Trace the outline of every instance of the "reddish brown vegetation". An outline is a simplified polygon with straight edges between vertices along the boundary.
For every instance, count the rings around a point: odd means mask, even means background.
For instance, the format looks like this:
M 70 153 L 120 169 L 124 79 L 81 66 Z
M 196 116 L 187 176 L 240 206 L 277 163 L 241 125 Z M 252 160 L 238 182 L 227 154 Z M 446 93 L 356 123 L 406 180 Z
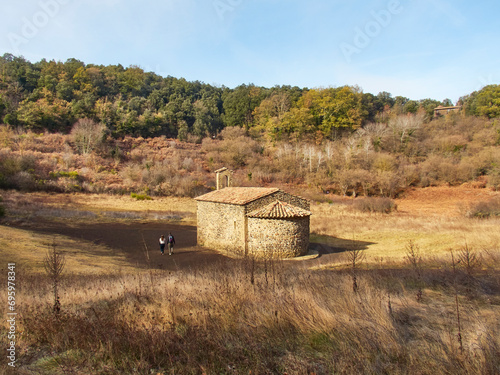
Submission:
M 0 187 L 27 190 L 104 192 L 124 194 L 132 192 L 159 195 L 194 196 L 214 187 L 212 172 L 224 165 L 235 170 L 235 183 L 240 186 L 254 185 L 263 186 L 271 184 L 280 187 L 292 185 L 306 195 L 329 192 L 345 196 L 372 195 L 393 198 L 413 187 L 469 185 L 473 187 L 498 189 L 500 185 L 500 168 L 499 125 L 494 121 L 456 115 L 425 123 L 417 116 L 403 115 L 389 120 L 387 124 L 370 124 L 351 134 L 332 141 L 309 142 L 283 139 L 271 144 L 262 139 L 249 137 L 242 128 L 225 128 L 216 139 L 207 138 L 199 145 L 161 137 L 144 139 L 128 137 L 117 139 L 111 137 L 82 154 L 81 146 L 74 142 L 76 135 L 20 133 L 4 126 L 0 128 Z

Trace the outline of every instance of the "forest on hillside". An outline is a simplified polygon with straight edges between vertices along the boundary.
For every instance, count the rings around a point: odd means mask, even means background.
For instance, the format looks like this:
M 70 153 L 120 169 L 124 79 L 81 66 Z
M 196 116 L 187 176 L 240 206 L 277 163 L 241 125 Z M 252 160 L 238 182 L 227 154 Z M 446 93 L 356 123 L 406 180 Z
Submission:
M 5 54 L 0 60 L 0 188 L 29 191 L 84 192 L 125 194 L 195 196 L 213 188 L 213 171 L 225 165 L 235 171 L 235 183 L 240 186 L 280 186 L 310 197 L 315 194 L 334 193 L 342 195 L 396 197 L 409 188 L 470 183 L 482 187 L 500 189 L 500 85 L 487 86 L 460 99 L 461 111 L 435 118 L 434 108 L 453 104 L 448 99 L 441 102 L 430 99 L 417 101 L 383 92 L 373 95 L 351 86 L 311 89 L 285 86 L 269 88 L 245 85 L 231 89 L 170 77 L 164 78 L 136 67 L 86 65 L 72 58 L 65 62 L 45 61 L 31 63 L 20 57 Z
M 217 135 L 226 126 L 240 126 L 255 134 L 265 134 L 274 140 L 291 135 L 297 138 L 324 138 L 334 140 L 342 130 L 357 129 L 373 122 L 387 122 L 391 116 L 422 111 L 429 120 L 438 105 L 448 106 L 454 104 L 448 99 L 441 101 L 431 99 L 415 100 L 382 92 L 376 95 L 365 93 L 356 86 L 311 89 L 287 86 L 267 88 L 244 84 L 232 89 L 223 86 L 218 87 L 197 81 L 191 82 L 181 78 L 163 77 L 135 66 L 125 68 L 119 64 L 107 66 L 88 64 L 75 59 L 60 62 L 43 60 L 33 63 L 10 54 L 4 54 L 0 59 L 0 123 L 38 131 L 42 130 L 67 133 L 78 119 L 87 118 L 102 124 L 115 136 L 129 135 L 147 137 L 164 136 L 182 139 L 195 138 L 199 141 L 204 137 Z M 460 104 L 464 105 L 467 115 L 493 117 L 500 116 L 500 85 L 491 85 L 460 99 Z

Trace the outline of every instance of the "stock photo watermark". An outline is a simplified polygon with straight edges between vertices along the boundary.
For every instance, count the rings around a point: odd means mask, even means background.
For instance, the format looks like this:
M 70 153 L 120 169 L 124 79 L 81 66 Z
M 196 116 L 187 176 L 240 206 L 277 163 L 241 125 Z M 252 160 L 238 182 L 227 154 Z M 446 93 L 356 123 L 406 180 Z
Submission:
M 360 53 L 369 46 L 373 39 L 379 36 L 382 31 L 389 26 L 394 16 L 402 13 L 403 7 L 399 0 L 392 0 L 388 2 L 386 9 L 378 11 L 371 10 L 370 14 L 372 19 L 366 23 L 364 27 L 356 27 L 354 30 L 355 34 L 351 43 L 344 42 L 340 44 L 340 48 L 344 56 L 349 64 L 352 60 L 352 56 Z
M 7 321 L 8 325 L 7 336 L 7 342 L 9 346 L 7 349 L 8 366 L 12 367 L 16 367 L 16 319 L 17 315 L 16 308 L 16 263 L 8 263 L 7 270 L 7 292 L 8 296 L 7 309 Z
M 225 19 L 226 13 L 235 11 L 235 9 L 243 3 L 243 0 L 214 0 L 213 2 L 213 6 L 220 19 L 223 20 Z
M 22 17 L 20 29 L 17 33 L 12 32 L 7 35 L 14 53 L 19 54 L 21 46 L 27 44 L 39 34 L 40 30 L 44 28 L 49 24 L 50 20 L 56 17 L 61 12 L 61 7 L 71 2 L 73 0 L 42 0 L 38 2 L 38 10 L 33 13 L 32 16 Z

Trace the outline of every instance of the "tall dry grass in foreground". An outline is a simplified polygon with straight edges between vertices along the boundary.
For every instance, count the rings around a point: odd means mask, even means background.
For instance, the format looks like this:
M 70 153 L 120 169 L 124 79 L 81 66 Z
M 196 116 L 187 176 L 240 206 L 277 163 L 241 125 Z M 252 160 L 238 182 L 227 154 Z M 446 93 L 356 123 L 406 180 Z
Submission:
M 57 316 L 52 310 L 53 298 L 50 281 L 41 275 L 23 279 L 18 298 L 20 302 L 19 330 L 22 338 L 19 342 L 21 357 L 17 374 L 60 374 L 68 373 L 103 374 L 359 374 L 496 374 L 500 372 L 500 278 L 498 271 L 498 258 L 491 258 L 470 275 L 460 268 L 453 273 L 451 265 L 437 270 L 423 268 L 418 280 L 404 267 L 400 270 L 363 270 L 358 275 L 358 291 L 353 293 L 349 272 L 311 271 L 296 263 L 276 262 L 257 263 L 228 261 L 202 271 L 168 273 L 157 271 L 125 276 L 67 277 L 59 287 L 62 308 Z M 460 308 L 462 352 L 457 337 L 455 291 Z M 418 303 L 415 295 L 418 288 L 423 288 L 423 296 Z

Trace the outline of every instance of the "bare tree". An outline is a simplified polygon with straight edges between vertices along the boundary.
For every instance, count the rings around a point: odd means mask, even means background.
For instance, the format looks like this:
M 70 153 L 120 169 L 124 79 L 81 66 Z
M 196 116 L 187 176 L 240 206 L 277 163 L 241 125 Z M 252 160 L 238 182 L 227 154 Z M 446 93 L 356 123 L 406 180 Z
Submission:
M 90 153 L 103 143 L 106 128 L 104 124 L 100 123 L 97 123 L 90 119 L 85 118 L 77 121 L 74 125 L 72 129 L 71 134 L 72 139 L 76 146 L 78 150 L 81 154 L 88 154 Z
M 380 147 L 382 143 L 384 138 L 390 133 L 390 130 L 385 123 L 369 123 L 363 128 L 358 130 L 360 137 L 367 137 L 370 141 L 373 146 L 375 151 Z
M 54 297 L 54 304 L 53 308 L 55 313 L 58 314 L 61 308 L 58 292 L 58 287 L 61 279 L 61 275 L 64 269 L 66 261 L 64 255 L 60 252 L 57 251 L 57 245 L 54 239 L 51 245 L 44 260 L 44 267 L 47 274 L 51 280 L 53 289 Z
M 404 115 L 400 115 L 394 118 L 389 121 L 389 126 L 393 131 L 394 135 L 397 136 L 401 144 L 405 143 L 413 134 L 416 130 L 420 128 L 424 122 L 425 112 L 419 112 L 414 115 L 410 114 Z
M 273 105 L 277 116 L 279 121 L 281 121 L 285 113 L 290 109 L 291 105 L 289 95 L 286 93 L 279 93 L 277 94 L 273 94 L 270 98 L 271 102 Z

